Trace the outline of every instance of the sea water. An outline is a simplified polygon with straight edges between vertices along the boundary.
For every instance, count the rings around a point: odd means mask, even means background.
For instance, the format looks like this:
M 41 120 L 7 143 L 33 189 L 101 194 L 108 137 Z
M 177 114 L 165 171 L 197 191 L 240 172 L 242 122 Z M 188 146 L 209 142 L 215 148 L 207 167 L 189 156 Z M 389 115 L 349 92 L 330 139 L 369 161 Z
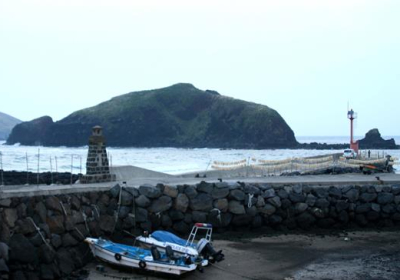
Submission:
M 296 157 L 305 157 L 322 155 L 343 152 L 343 150 L 318 150 L 296 149 L 267 149 L 263 150 L 241 149 L 211 149 L 207 148 L 197 149 L 175 148 L 127 148 L 107 147 L 107 150 L 111 166 L 132 165 L 156 171 L 172 174 L 178 174 L 190 172 L 199 172 L 210 170 L 213 161 L 235 162 L 246 159 L 278 160 Z M 11 171 L 11 170 L 37 172 L 63 172 L 86 173 L 86 161 L 88 146 L 78 147 L 45 147 L 14 145 L 3 145 L 5 141 L 0 141 L 0 169 Z M 307 143 L 314 142 L 331 144 L 348 142 L 348 137 L 296 137 L 300 143 Z M 371 150 L 372 153 L 389 154 L 400 159 L 400 150 Z M 397 144 L 400 142 L 400 137 L 384 137 L 384 139 L 395 138 Z M 398 163 L 394 166 L 396 169 L 396 173 L 400 173 L 400 166 Z

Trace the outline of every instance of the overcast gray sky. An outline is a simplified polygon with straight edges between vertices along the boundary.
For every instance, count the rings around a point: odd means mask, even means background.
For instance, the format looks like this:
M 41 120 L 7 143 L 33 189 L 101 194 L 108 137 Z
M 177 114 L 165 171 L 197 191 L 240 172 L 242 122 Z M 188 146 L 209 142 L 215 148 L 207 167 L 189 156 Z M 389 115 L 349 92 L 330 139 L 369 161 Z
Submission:
M 383 135 L 400 135 L 398 122 L 400 115 L 400 0 L 311 0 L 263 1 L 205 0 L 200 1 L 178 0 L 125 0 L 0 0 L 0 111 L 23 120 L 29 120 L 48 114 L 56 121 L 77 110 L 92 106 L 126 92 L 166 87 L 179 82 L 191 83 L 198 88 L 216 90 L 221 94 L 266 105 L 278 111 L 298 136 L 348 135 L 347 103 L 358 113 L 355 135 L 363 135 L 371 128 L 378 127 Z

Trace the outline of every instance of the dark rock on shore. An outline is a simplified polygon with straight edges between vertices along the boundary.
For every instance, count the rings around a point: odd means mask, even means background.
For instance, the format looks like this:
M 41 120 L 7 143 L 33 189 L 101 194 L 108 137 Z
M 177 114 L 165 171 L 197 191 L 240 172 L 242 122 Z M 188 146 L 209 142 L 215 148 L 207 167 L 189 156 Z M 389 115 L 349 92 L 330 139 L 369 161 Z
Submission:
M 378 129 L 374 128 L 367 132 L 364 138 L 358 141 L 360 149 L 399 149 L 399 145 L 396 145 L 395 141 L 393 138 L 386 140 L 383 139 Z
M 400 149 L 400 145 L 396 145 L 395 141 L 393 138 L 386 140 L 381 137 L 379 130 L 375 128 L 376 129 L 372 129 L 366 133 L 365 138 L 358 140 L 359 144 L 359 149 Z M 302 149 L 314 149 L 318 150 L 337 149 L 344 149 L 349 148 L 349 143 L 337 144 L 332 144 L 312 142 L 310 143 L 299 143 L 295 148 Z

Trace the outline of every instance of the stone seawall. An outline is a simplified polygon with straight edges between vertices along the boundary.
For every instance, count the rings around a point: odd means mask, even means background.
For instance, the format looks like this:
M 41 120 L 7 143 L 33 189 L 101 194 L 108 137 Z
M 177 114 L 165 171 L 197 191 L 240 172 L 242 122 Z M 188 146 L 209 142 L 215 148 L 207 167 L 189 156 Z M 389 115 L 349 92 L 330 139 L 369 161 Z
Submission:
M 74 183 L 81 177 L 81 174 L 72 174 L 68 172 L 46 172 L 38 173 L 18 171 L 6 171 L 0 170 L 1 174 L 1 179 L 0 184 L 9 185 L 23 185 L 27 184 L 32 185 L 40 184 L 41 185 L 60 184 L 64 185 Z
M 101 237 L 132 244 L 133 240 L 132 235 L 139 235 L 144 230 L 153 231 L 159 229 L 167 229 L 186 237 L 195 221 L 212 223 L 216 231 L 222 232 L 227 230 L 269 227 L 281 230 L 324 228 L 373 227 L 392 227 L 400 225 L 400 185 L 351 185 L 320 187 L 299 184 L 282 186 L 252 183 L 228 183 L 224 182 L 212 183 L 202 182 L 196 185 L 181 185 L 175 186 L 159 184 L 157 186 L 143 185 L 138 188 L 123 187 L 117 184 L 108 191 L 58 195 L 54 196 L 19 197 L 0 200 L 0 273 L 4 279 L 59 279 L 71 274 L 92 260 L 91 252 L 83 241 L 86 236 Z

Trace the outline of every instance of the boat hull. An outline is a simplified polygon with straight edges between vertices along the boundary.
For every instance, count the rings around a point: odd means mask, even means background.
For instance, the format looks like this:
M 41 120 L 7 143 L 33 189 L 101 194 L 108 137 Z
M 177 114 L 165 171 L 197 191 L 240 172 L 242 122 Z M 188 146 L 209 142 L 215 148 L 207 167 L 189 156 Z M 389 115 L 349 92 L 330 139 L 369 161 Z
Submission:
M 94 256 L 106 262 L 116 265 L 145 270 L 177 275 L 180 275 L 188 272 L 193 271 L 197 268 L 197 264 L 181 265 L 177 265 L 176 262 L 171 260 L 167 261 L 158 261 L 154 260 L 150 253 L 146 250 L 142 249 L 144 253 L 137 256 L 134 256 L 133 254 L 125 252 L 122 250 L 111 250 L 97 243 L 98 239 L 88 238 L 85 240 L 88 244 Z M 121 247 L 122 249 L 125 247 Z

